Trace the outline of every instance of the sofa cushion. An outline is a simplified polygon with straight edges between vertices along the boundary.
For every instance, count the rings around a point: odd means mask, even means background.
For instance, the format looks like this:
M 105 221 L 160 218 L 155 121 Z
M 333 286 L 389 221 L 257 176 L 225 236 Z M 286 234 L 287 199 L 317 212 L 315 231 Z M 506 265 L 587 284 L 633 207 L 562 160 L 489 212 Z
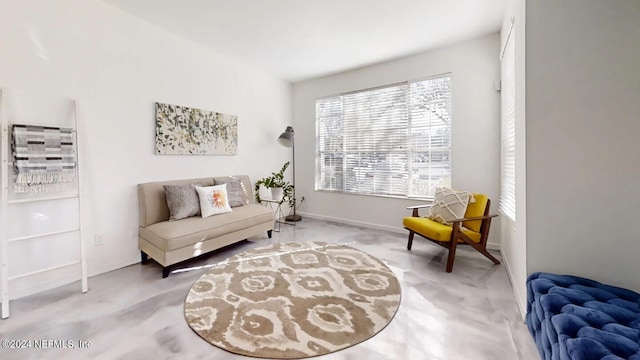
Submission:
M 233 208 L 242 206 L 247 205 L 251 203 L 249 198 L 247 194 L 247 190 L 244 186 L 240 179 L 232 179 L 227 182 L 219 183 L 216 180 L 215 184 L 218 185 L 226 184 L 229 203 L 230 207 Z
M 200 204 L 198 195 L 194 187 L 201 184 L 166 185 L 163 186 L 165 190 L 165 194 L 170 215 L 169 220 L 172 221 L 181 219 L 193 216 L 200 215 Z
M 145 228 L 140 228 L 140 236 L 150 242 L 163 251 L 169 251 L 197 244 L 199 242 L 244 229 L 251 226 L 273 221 L 273 214 L 271 210 L 265 207 L 258 205 L 253 204 L 245 206 L 239 207 L 230 212 L 205 218 L 195 217 L 186 218 L 179 221 L 163 221 L 150 225 Z
M 206 187 L 195 186 L 198 194 L 200 202 L 201 214 L 203 218 L 224 213 L 231 212 L 232 210 L 229 204 L 226 188 L 226 183 L 221 185 L 217 185 Z
M 475 217 L 483 216 L 486 209 L 486 205 L 489 200 L 487 196 L 483 194 L 473 193 L 466 210 L 464 217 L 468 218 Z M 479 219 L 475 221 L 466 221 L 462 223 L 462 226 L 466 228 L 476 232 L 480 232 L 482 223 Z
M 253 203 L 251 187 L 241 177 L 235 176 L 224 176 L 222 177 L 214 177 L 213 180 L 215 185 L 227 184 L 227 191 L 229 198 L 229 203 L 232 208 L 240 206 L 247 205 Z
M 169 220 L 170 214 L 166 199 L 166 194 L 164 189 L 164 185 L 174 185 L 199 183 L 203 186 L 208 186 L 213 185 L 213 178 L 197 178 L 195 179 L 190 179 L 167 181 L 153 182 L 138 184 L 138 198 L 139 206 L 140 226 L 145 227 L 154 223 Z M 244 176 L 248 182 L 248 177 Z
M 451 241 L 452 227 L 448 225 L 445 225 L 429 219 L 417 217 L 405 217 L 403 220 L 403 225 L 430 239 L 443 242 L 447 242 Z M 471 239 L 474 243 L 479 243 L 481 239 L 481 234 L 465 228 L 461 228 L 461 231 Z M 458 240 L 458 243 L 464 243 L 464 240 Z

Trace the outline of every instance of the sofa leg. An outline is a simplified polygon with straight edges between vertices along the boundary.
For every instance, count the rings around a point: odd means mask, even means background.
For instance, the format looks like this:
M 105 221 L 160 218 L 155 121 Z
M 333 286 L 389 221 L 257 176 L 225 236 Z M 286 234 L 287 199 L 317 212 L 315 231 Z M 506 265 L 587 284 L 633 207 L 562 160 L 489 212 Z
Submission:
M 268 230 L 267 233 L 268 238 L 271 239 L 272 237 L 272 230 Z
M 162 278 L 167 278 L 171 272 L 172 271 L 171 267 L 167 266 L 168 267 L 163 267 L 162 274 Z
M 141 254 L 141 264 L 145 264 L 148 260 L 148 255 L 142 251 L 140 252 Z

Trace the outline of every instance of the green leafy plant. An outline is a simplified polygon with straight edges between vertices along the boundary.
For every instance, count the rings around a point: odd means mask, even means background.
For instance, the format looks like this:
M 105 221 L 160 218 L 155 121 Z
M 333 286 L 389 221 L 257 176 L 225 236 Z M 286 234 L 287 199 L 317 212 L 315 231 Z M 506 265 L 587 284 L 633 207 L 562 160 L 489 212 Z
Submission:
M 254 191 L 255 189 L 255 198 L 258 203 L 261 202 L 260 194 L 259 190 L 261 185 L 268 189 L 274 188 L 278 188 L 278 187 L 283 189 L 283 195 L 282 202 L 288 202 L 290 206 L 294 206 L 295 202 L 293 196 L 293 192 L 294 186 L 289 183 L 290 182 L 284 180 L 284 173 L 290 164 L 288 160 L 278 172 L 273 172 L 272 175 L 261 179 L 255 182 Z

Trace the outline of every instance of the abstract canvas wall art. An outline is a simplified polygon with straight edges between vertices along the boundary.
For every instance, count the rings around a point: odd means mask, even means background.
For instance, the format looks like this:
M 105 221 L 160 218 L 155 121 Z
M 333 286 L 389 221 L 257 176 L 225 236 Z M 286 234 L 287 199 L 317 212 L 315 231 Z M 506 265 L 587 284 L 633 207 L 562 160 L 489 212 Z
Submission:
M 156 103 L 156 154 L 165 155 L 233 155 L 237 153 L 238 136 L 237 129 L 237 116 L 219 113 L 212 111 L 162 103 Z

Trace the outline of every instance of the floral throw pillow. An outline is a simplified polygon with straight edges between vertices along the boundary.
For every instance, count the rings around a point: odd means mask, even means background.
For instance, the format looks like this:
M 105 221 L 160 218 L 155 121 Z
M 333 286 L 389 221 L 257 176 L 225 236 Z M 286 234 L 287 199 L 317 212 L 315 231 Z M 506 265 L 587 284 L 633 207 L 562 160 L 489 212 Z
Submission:
M 434 202 L 429 211 L 428 219 L 433 220 L 446 225 L 451 225 L 451 220 L 464 218 L 468 204 L 474 201 L 471 193 L 464 191 L 456 191 L 445 187 L 436 189 Z
M 202 187 L 196 186 L 196 190 L 198 194 L 200 205 L 202 219 L 213 215 L 231 212 L 232 210 L 229 204 L 226 188 L 226 183 L 221 185 Z

